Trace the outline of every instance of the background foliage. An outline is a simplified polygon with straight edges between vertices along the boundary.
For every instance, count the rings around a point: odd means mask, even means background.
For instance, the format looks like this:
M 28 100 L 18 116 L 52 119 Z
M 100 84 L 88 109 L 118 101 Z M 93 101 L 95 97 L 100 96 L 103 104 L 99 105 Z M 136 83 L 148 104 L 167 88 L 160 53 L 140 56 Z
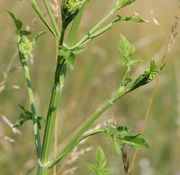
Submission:
M 84 53 L 79 55 L 76 68 L 73 72 L 68 73 L 63 96 L 61 102 L 61 108 L 58 114 L 59 118 L 59 137 L 58 139 L 62 146 L 87 117 L 95 111 L 100 104 L 110 96 L 118 85 L 121 76 L 124 70 L 119 68 L 118 62 L 120 57 L 117 46 L 120 36 L 120 32 L 124 34 L 136 46 L 137 50 L 135 57 L 146 60 L 133 71 L 135 75 L 144 68 L 148 61 L 152 58 L 158 59 L 167 40 L 174 17 L 179 5 L 178 1 L 161 0 L 139 1 L 119 12 L 125 16 L 131 15 L 134 10 L 147 20 L 152 21 L 152 16 L 155 16 L 160 25 L 153 23 L 119 23 L 105 35 L 90 43 L 89 47 Z M 179 59 L 179 38 L 177 38 L 176 43 L 168 56 L 168 59 L 165 71 L 161 75 L 160 81 L 150 117 L 144 134 L 150 145 L 150 150 L 145 149 L 138 154 L 138 160 L 136 163 L 134 174 L 145 175 L 179 175 L 180 171 L 179 166 L 180 159 L 178 154 L 180 145 L 180 101 L 179 97 L 180 83 L 178 78 L 180 62 Z M 14 27 L 10 18 L 7 14 L 7 9 L 16 12 L 17 16 L 21 18 L 25 25 L 31 24 L 30 27 L 33 32 L 43 31 L 44 27 L 35 16 L 31 7 L 30 2 L 25 0 L 17 1 L 0 1 L 0 36 L 1 40 L 0 47 L 0 116 L 6 116 L 13 124 L 19 115 L 20 111 L 18 104 L 28 105 L 26 89 L 24 87 L 24 81 L 16 54 L 16 47 L 15 43 L 16 39 Z M 34 145 L 31 127 L 31 123 L 25 124 L 21 129 L 22 135 L 15 135 L 10 128 L 1 117 L 0 122 L 0 171 L 2 175 L 7 175 L 12 174 L 16 175 L 33 174 L 32 168 L 34 164 Z M 36 103 L 39 109 L 38 114 L 42 116 L 46 114 L 48 105 L 47 102 L 50 97 L 50 85 L 52 80 L 55 63 L 55 41 L 49 34 L 45 34 L 37 43 L 32 60 L 31 72 L 33 85 L 35 90 Z M 110 119 L 116 120 L 119 125 L 126 125 L 132 128 L 134 133 L 140 130 L 147 105 L 148 99 L 152 89 L 152 84 L 137 90 L 136 93 L 132 93 L 121 100 L 103 115 L 98 124 Z M 123 174 L 123 167 L 121 162 L 121 158 L 116 155 L 110 140 L 106 139 L 102 136 L 95 136 L 86 143 L 81 145 L 79 149 L 89 147 L 90 144 L 94 149 L 80 157 L 74 164 L 68 167 L 78 167 L 76 174 L 92 174 L 84 164 L 85 160 L 91 163 L 95 163 L 95 149 L 99 144 L 104 149 L 110 167 L 114 169 L 113 175 Z M 90 3 L 84 16 L 79 37 L 103 16 L 104 16 L 112 4 L 107 0 L 98 0 Z M 9 72 L 6 79 L 6 71 L 11 62 Z M 1 82 L 5 79 L 5 83 Z

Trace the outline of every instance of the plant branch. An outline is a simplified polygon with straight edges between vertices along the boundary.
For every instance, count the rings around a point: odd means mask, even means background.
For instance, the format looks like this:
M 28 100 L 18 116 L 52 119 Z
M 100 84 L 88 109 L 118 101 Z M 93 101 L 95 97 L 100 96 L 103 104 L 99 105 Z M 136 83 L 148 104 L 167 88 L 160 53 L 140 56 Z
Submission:
M 30 76 L 29 69 L 27 64 L 22 64 L 24 71 L 26 81 L 27 85 L 28 94 L 29 96 L 29 100 L 31 108 L 32 115 L 33 125 L 35 138 L 35 142 L 36 150 L 38 158 L 40 158 L 41 148 L 41 142 L 40 133 L 38 125 L 38 117 L 36 112 L 35 105 L 34 97 L 32 87 Z M 21 56 L 23 55 L 19 54 L 21 58 Z
M 117 21 L 111 23 L 104 27 L 98 31 L 97 32 L 96 31 L 99 27 L 111 17 L 115 12 L 124 7 L 130 4 L 136 0 L 130 0 L 132 1 L 128 2 L 126 0 L 122 2 L 117 1 L 119 2 L 116 2 L 115 6 L 111 9 L 107 15 L 103 18 L 88 32 L 75 46 L 76 47 L 80 46 L 81 45 L 86 43 L 90 38 L 94 38 L 95 34 L 96 35 L 97 35 L 98 36 L 102 34 L 111 28 Z M 95 33 L 95 32 L 97 33 L 96 34 Z M 94 36 L 93 35 L 94 33 Z
M 58 27 L 55 19 L 53 15 L 50 7 L 47 1 L 48 0 L 43 0 L 43 2 L 47 11 L 49 17 L 54 29 L 57 36 L 59 36 L 60 35 Z
M 31 0 L 32 6 L 34 10 L 38 16 L 44 24 L 55 37 L 57 39 L 59 39 L 59 35 L 61 34 L 55 32 L 48 23 L 46 19 L 43 15 L 38 6 L 35 0 Z
M 89 38 L 89 36 L 93 34 L 106 20 L 114 14 L 114 10 L 110 10 L 110 12 L 102 19 L 88 32 L 89 33 L 85 35 L 75 46 L 75 47 L 78 46 L 79 46 L 86 42 Z
M 44 137 L 43 141 L 41 159 L 41 163 L 42 165 L 46 164 L 49 160 L 51 152 L 51 150 L 53 139 L 54 130 L 56 118 L 56 114 L 60 96 L 63 88 L 65 75 L 66 73 L 67 66 L 63 57 L 62 56 L 58 56 L 57 61 L 56 69 L 54 77 L 54 84 L 52 89 L 51 98 L 47 115 L 46 124 L 44 133 Z M 63 45 L 63 43 L 65 32 L 65 28 L 62 29 L 62 30 L 59 46 Z M 40 169 L 40 171 L 38 175 L 44 175 L 49 170 L 41 166 Z
M 128 91 L 124 91 L 124 93 L 120 94 L 119 95 L 114 97 L 111 99 L 99 109 L 97 113 L 91 116 L 89 120 L 87 121 L 79 131 L 72 139 L 66 147 L 58 154 L 57 158 L 49 163 L 45 164 L 45 167 L 51 168 L 52 167 L 55 165 L 65 156 L 81 141 L 83 136 L 82 136 L 85 131 L 87 131 L 87 130 L 92 124 L 95 121 L 110 107 L 123 96 L 128 93 Z

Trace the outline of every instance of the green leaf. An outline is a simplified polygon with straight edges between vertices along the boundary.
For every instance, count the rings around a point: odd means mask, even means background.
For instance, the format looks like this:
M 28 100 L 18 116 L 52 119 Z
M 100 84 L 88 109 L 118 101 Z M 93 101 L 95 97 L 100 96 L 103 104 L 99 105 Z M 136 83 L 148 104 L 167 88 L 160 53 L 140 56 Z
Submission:
M 160 71 L 164 70 L 164 69 L 166 65 L 166 63 L 164 63 L 164 64 L 160 66 Z
M 156 77 L 160 72 L 162 70 L 161 67 L 159 69 L 155 61 L 153 60 L 151 60 L 150 63 L 150 68 L 147 70 L 136 79 L 132 85 L 130 89 L 130 91 L 131 91 L 138 88 L 139 87 L 144 85 L 154 80 Z
M 103 174 L 105 175 L 110 174 L 113 172 L 112 168 L 107 168 L 103 170 Z
M 8 11 L 9 14 L 13 20 L 16 26 L 17 32 L 20 36 L 24 36 L 31 35 L 31 32 L 23 29 L 23 24 L 20 19 L 17 18 L 12 12 Z
M 97 169 L 96 165 L 91 164 L 87 164 L 87 167 L 96 175 L 98 175 L 98 167 Z
M 156 60 L 151 60 L 150 63 L 150 70 L 152 71 L 156 71 L 157 67 L 158 67 L 155 61 Z
M 66 63 L 70 68 L 72 71 L 74 68 L 76 63 L 76 59 L 75 55 L 72 50 L 65 47 L 66 46 L 63 46 L 59 47 L 58 55 L 61 57 L 63 57 L 65 59 Z
M 123 17 L 119 15 L 117 15 L 117 19 L 115 20 L 122 21 L 129 21 L 142 23 L 143 22 L 147 22 L 145 20 L 140 17 L 141 16 L 134 14 L 136 15 L 132 15 L 127 17 Z
M 129 127 L 123 126 L 113 127 L 109 125 L 107 125 L 107 127 L 105 129 L 105 134 L 108 136 L 112 137 L 121 135 L 125 135 L 128 134 L 131 129 Z
M 16 26 L 17 30 L 18 31 L 22 30 L 23 25 L 20 19 L 17 18 L 12 12 L 8 11 L 9 14 L 13 20 Z
M 32 33 L 31 32 L 26 30 L 22 30 L 21 32 L 20 30 L 20 35 L 25 36 L 31 35 Z
M 121 54 L 124 58 L 126 62 L 134 55 L 135 51 L 135 47 L 132 45 L 130 43 L 126 38 L 125 36 L 121 34 L 121 39 L 119 45 L 119 50 Z
M 31 112 L 21 105 L 18 106 L 20 107 L 22 112 L 20 114 L 19 118 L 13 126 L 13 127 L 17 127 L 15 128 L 20 127 L 24 124 L 24 123 L 30 120 L 32 120 L 32 116 L 33 114 Z M 38 116 L 38 124 L 39 128 L 41 128 L 41 124 L 40 121 L 43 120 L 45 121 L 46 120 L 42 117 Z
M 112 173 L 112 169 L 108 168 L 106 168 L 107 164 L 107 160 L 105 156 L 104 151 L 103 152 L 102 148 L 99 147 L 96 152 L 96 160 L 97 164 L 95 165 L 91 164 L 87 164 L 87 167 L 96 175 L 106 175 Z
M 130 132 L 131 128 L 124 126 L 118 126 L 116 129 L 118 134 L 128 134 Z
M 124 136 L 120 138 L 121 141 L 135 149 L 148 148 L 149 148 L 149 146 L 147 142 L 145 140 L 141 134 L 138 134 L 134 136 Z
M 125 126 L 119 126 L 114 128 L 114 127 L 108 125 L 108 126 L 109 127 L 105 128 L 105 132 L 106 136 L 108 136 L 112 138 L 114 145 L 116 151 L 119 156 L 121 153 L 121 147 L 119 139 L 122 135 L 127 135 L 130 131 L 131 129 Z
M 23 107 L 24 106 L 19 105 L 20 109 L 21 107 L 22 112 L 20 114 L 19 118 L 16 122 L 13 127 L 20 127 L 27 121 L 32 119 L 31 112 L 30 112 Z
M 108 126 L 107 130 L 106 128 L 105 131 L 106 135 L 111 137 L 113 141 L 117 154 L 120 155 L 122 151 L 121 148 L 121 144 L 124 143 L 134 148 L 135 149 L 139 149 L 143 147 L 149 147 L 147 143 L 144 138 L 143 138 L 141 134 L 138 134 L 134 136 L 130 135 L 129 134 L 129 133 L 131 129 L 127 127 L 123 126 L 113 127 Z
M 97 166 L 100 168 L 104 168 L 107 164 L 107 160 L 106 160 L 104 152 L 101 147 L 99 147 L 96 152 L 96 154 Z

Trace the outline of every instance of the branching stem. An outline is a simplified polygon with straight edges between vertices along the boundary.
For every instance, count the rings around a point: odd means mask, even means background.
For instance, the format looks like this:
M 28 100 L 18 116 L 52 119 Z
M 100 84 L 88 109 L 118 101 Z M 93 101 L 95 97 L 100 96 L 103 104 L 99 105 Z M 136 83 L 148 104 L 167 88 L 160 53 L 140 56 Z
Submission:
M 51 98 L 47 115 L 46 124 L 44 134 L 44 136 L 42 148 L 41 161 L 42 167 L 39 168 L 39 172 L 38 175 L 47 175 L 49 170 L 47 169 L 42 166 L 49 162 L 50 157 L 51 153 L 51 150 L 53 139 L 54 130 L 56 118 L 56 114 L 60 96 L 63 88 L 65 75 L 66 73 L 67 66 L 65 63 L 65 59 L 60 56 L 58 56 L 57 60 L 57 64 L 55 73 L 54 78 L 54 84 L 52 89 Z M 63 43 L 65 32 L 65 28 L 62 29 L 62 30 L 59 46 L 63 45 Z
M 117 101 L 126 94 L 129 92 L 127 91 L 122 92 L 124 93 L 117 95 L 119 96 L 115 96 L 111 99 L 98 110 L 97 113 L 96 113 L 90 117 L 90 118 L 83 126 L 79 131 L 72 139 L 69 143 L 58 155 L 55 160 L 51 161 L 51 162 L 46 164 L 45 166 L 49 168 L 53 167 L 55 165 L 65 156 L 82 140 L 84 132 L 87 131 L 87 130 L 92 124 L 93 123 L 110 107 Z

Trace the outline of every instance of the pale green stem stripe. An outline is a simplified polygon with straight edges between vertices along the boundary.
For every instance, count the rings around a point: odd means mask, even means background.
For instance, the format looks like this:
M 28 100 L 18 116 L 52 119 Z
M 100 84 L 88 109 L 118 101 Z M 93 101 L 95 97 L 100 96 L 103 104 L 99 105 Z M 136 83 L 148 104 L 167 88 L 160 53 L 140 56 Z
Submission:
M 27 86 L 28 93 L 29 97 L 29 100 L 31 108 L 32 115 L 33 125 L 34 132 L 35 138 L 36 151 L 39 159 L 40 159 L 41 149 L 41 141 L 40 134 L 38 126 L 38 118 L 35 107 L 35 102 L 32 88 L 30 76 L 29 69 L 27 65 L 25 65 L 27 64 L 23 65 L 23 67 L 25 75 Z
M 55 127 L 56 115 L 58 105 L 61 93 L 63 88 L 65 75 L 66 73 L 67 66 L 63 57 L 58 56 L 57 61 L 56 69 L 54 77 L 54 84 L 52 89 L 51 98 L 50 102 L 47 116 L 45 129 L 44 134 L 42 149 L 41 158 L 41 164 L 38 168 L 38 175 L 48 175 L 49 173 L 49 169 L 45 168 L 44 165 L 44 164 L 48 163 L 50 158 L 52 145 L 53 141 L 54 127 Z M 61 35 L 59 46 L 63 45 L 63 42 L 65 33 L 65 29 L 63 28 Z

